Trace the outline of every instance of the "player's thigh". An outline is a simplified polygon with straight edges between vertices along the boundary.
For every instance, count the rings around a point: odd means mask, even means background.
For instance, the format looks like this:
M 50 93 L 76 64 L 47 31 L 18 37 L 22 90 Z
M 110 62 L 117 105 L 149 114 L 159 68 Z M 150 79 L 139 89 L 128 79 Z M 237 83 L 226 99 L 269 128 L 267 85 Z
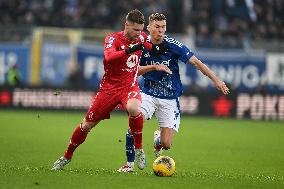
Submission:
M 158 102 L 156 103 L 157 105 L 156 113 L 155 114 L 159 123 L 159 126 L 162 128 L 170 128 L 178 132 L 178 131 L 180 124 L 180 113 L 179 104 L 178 100 L 174 99 L 157 99 Z
M 123 96 L 121 101 L 122 107 L 128 111 L 130 115 L 134 116 L 139 114 L 140 113 L 141 99 L 141 95 L 139 86 L 135 86 L 131 88 L 130 89 L 130 90 L 126 92 Z
M 151 96 L 144 93 L 141 93 L 142 100 L 141 109 L 142 114 L 144 115 L 144 119 L 147 120 L 151 119 L 155 111 L 156 107 L 155 102 L 155 98 Z
M 110 118 L 110 112 L 116 107 L 119 102 L 118 98 L 117 100 L 117 95 L 109 95 L 102 91 L 97 94 L 88 110 L 86 114 L 85 119 L 88 122 L 92 122 L 96 123 L 101 120 Z

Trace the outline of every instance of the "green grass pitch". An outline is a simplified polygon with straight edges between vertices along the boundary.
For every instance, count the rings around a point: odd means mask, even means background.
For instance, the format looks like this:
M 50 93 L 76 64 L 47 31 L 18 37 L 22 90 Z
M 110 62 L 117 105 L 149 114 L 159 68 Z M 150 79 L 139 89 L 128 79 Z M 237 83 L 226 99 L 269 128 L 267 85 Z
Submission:
M 265 188 L 269 189 L 284 188 L 284 122 L 240 120 L 219 118 L 200 118 L 183 116 L 179 133 L 175 135 L 172 149 L 163 153 L 175 159 L 177 171 L 171 178 L 156 177 L 152 172 L 152 164 L 154 160 L 152 143 L 153 133 L 158 127 L 155 119 L 146 122 L 144 128 L 143 143 L 147 158 L 147 166 L 144 171 L 137 170 L 133 173 L 122 174 L 115 171 L 125 162 L 125 134 L 128 120 L 126 114 L 113 114 L 112 119 L 103 121 L 90 133 L 85 143 L 78 148 L 71 162 L 63 171 L 55 172 L 50 170 L 51 166 L 56 159 L 62 155 L 66 148 L 73 130 L 83 117 L 85 113 L 67 112 L 25 111 L 0 110 L 0 188 L 43 188 L 66 188 L 70 189 L 107 188 L 155 188 L 194 188 L 203 189 L 207 188 L 228 189 L 242 189 L 251 188 L 260 189 Z

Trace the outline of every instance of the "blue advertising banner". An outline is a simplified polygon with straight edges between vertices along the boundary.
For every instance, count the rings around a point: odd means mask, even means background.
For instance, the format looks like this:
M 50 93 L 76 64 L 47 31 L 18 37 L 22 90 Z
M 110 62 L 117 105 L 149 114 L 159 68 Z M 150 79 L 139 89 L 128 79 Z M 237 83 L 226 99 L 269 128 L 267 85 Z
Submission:
M 29 83 L 30 62 L 30 49 L 28 45 L 24 45 L 18 44 L 12 43 L 14 44 L 9 44 L 1 45 L 0 43 L 0 85 L 8 85 L 7 78 L 8 74 L 7 76 L 8 71 L 14 67 L 15 68 L 19 71 L 20 77 L 20 82 L 25 85 Z
M 69 74 L 69 65 L 71 57 L 71 47 L 70 45 L 66 43 L 48 42 L 43 42 L 42 44 L 41 51 L 40 72 L 40 80 L 42 84 L 46 84 L 50 86 L 63 86 L 66 84 Z
M 236 90 L 242 92 L 254 92 L 262 88 L 266 83 L 266 71 L 265 56 L 264 54 L 250 55 L 243 53 L 233 52 L 235 53 L 210 53 L 206 52 L 195 55 L 216 73 L 218 77 L 229 85 L 232 90 Z M 85 45 L 77 48 L 77 61 L 83 71 L 83 74 L 89 86 L 99 88 L 99 83 L 104 73 L 103 66 L 103 48 Z M 191 93 L 195 89 L 201 89 L 213 91 L 217 91 L 216 90 L 211 81 L 199 71 L 191 65 L 180 63 L 180 74 L 185 93 Z
M 91 46 L 83 45 L 77 47 L 77 62 L 79 65 L 81 71 L 82 69 L 82 73 L 88 87 L 91 87 L 97 89 L 99 88 L 100 82 L 102 78 L 104 73 L 103 58 L 103 48 L 101 47 L 97 47 Z
M 227 54 L 225 52 L 217 54 L 207 53 L 202 53 L 198 58 L 202 60 L 211 70 L 233 90 L 236 90 L 242 92 L 254 92 L 261 89 L 266 83 L 266 70 L 265 57 L 264 55 L 252 56 L 246 54 L 238 53 L 233 53 Z M 199 71 L 191 66 L 187 66 L 185 76 L 191 81 L 190 83 L 182 82 L 188 85 L 185 86 L 189 91 L 191 87 L 203 88 L 212 90 L 214 87 L 211 81 L 206 77 Z

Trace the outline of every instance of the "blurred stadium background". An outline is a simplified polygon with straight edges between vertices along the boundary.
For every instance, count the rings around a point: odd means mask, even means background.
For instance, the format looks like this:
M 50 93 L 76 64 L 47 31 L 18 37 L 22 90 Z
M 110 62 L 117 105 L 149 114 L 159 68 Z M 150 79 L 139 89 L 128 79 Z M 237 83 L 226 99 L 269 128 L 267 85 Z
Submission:
M 196 188 L 200 189 L 207 188 L 229 189 L 250 188 L 260 189 L 273 188 L 284 188 L 284 148 L 284 126 L 284 0 L 124 0 L 0 0 L 0 173 L 0 188 L 121 188 Z M 173 148 L 165 153 L 175 159 L 177 166 L 177 172 L 171 179 L 156 178 L 151 171 L 151 164 L 154 160 L 152 153 L 153 131 L 157 129 L 157 123 L 155 119 L 146 122 L 143 133 L 143 143 L 148 163 L 146 169 L 132 174 L 120 175 L 115 171 L 125 160 L 124 153 L 124 138 L 127 127 L 127 118 L 125 114 L 114 114 L 111 119 L 101 123 L 78 150 L 71 163 L 63 172 L 55 173 L 50 171 L 51 165 L 62 153 L 76 124 L 80 121 L 98 89 L 103 73 L 103 40 L 108 33 L 123 29 L 124 17 L 127 12 L 137 7 L 144 13 L 146 18 L 153 12 L 163 12 L 167 17 L 167 32 L 191 48 L 231 89 L 230 96 L 223 96 L 212 86 L 211 82 L 192 66 L 181 64 L 180 73 L 185 92 L 181 99 L 182 118 L 180 132 L 175 136 Z
M 59 109 L 86 109 L 92 97 L 98 89 L 100 80 L 103 74 L 103 54 L 102 43 L 106 35 L 111 32 L 123 29 L 124 17 L 129 10 L 136 8 L 142 10 L 146 18 L 153 12 L 163 12 L 167 17 L 167 32 L 188 46 L 222 79 L 228 84 L 232 91 L 230 97 L 224 97 L 217 93 L 208 79 L 190 66 L 181 65 L 180 73 L 184 87 L 185 94 L 182 99 L 182 112 L 191 115 L 221 116 L 228 117 L 273 120 L 284 120 L 284 19 L 283 15 L 284 5 L 283 0 L 155 0 L 131 0 L 127 1 L 97 0 L 0 0 L 0 107 Z

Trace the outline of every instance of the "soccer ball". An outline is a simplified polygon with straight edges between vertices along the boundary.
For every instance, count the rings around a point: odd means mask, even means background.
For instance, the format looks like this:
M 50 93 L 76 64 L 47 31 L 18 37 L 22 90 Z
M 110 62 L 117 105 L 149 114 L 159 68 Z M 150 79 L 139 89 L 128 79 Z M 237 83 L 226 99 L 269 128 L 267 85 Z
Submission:
M 171 157 L 165 156 L 160 156 L 154 161 L 153 166 L 153 170 L 156 176 L 167 177 L 172 176 L 176 169 L 175 162 Z

